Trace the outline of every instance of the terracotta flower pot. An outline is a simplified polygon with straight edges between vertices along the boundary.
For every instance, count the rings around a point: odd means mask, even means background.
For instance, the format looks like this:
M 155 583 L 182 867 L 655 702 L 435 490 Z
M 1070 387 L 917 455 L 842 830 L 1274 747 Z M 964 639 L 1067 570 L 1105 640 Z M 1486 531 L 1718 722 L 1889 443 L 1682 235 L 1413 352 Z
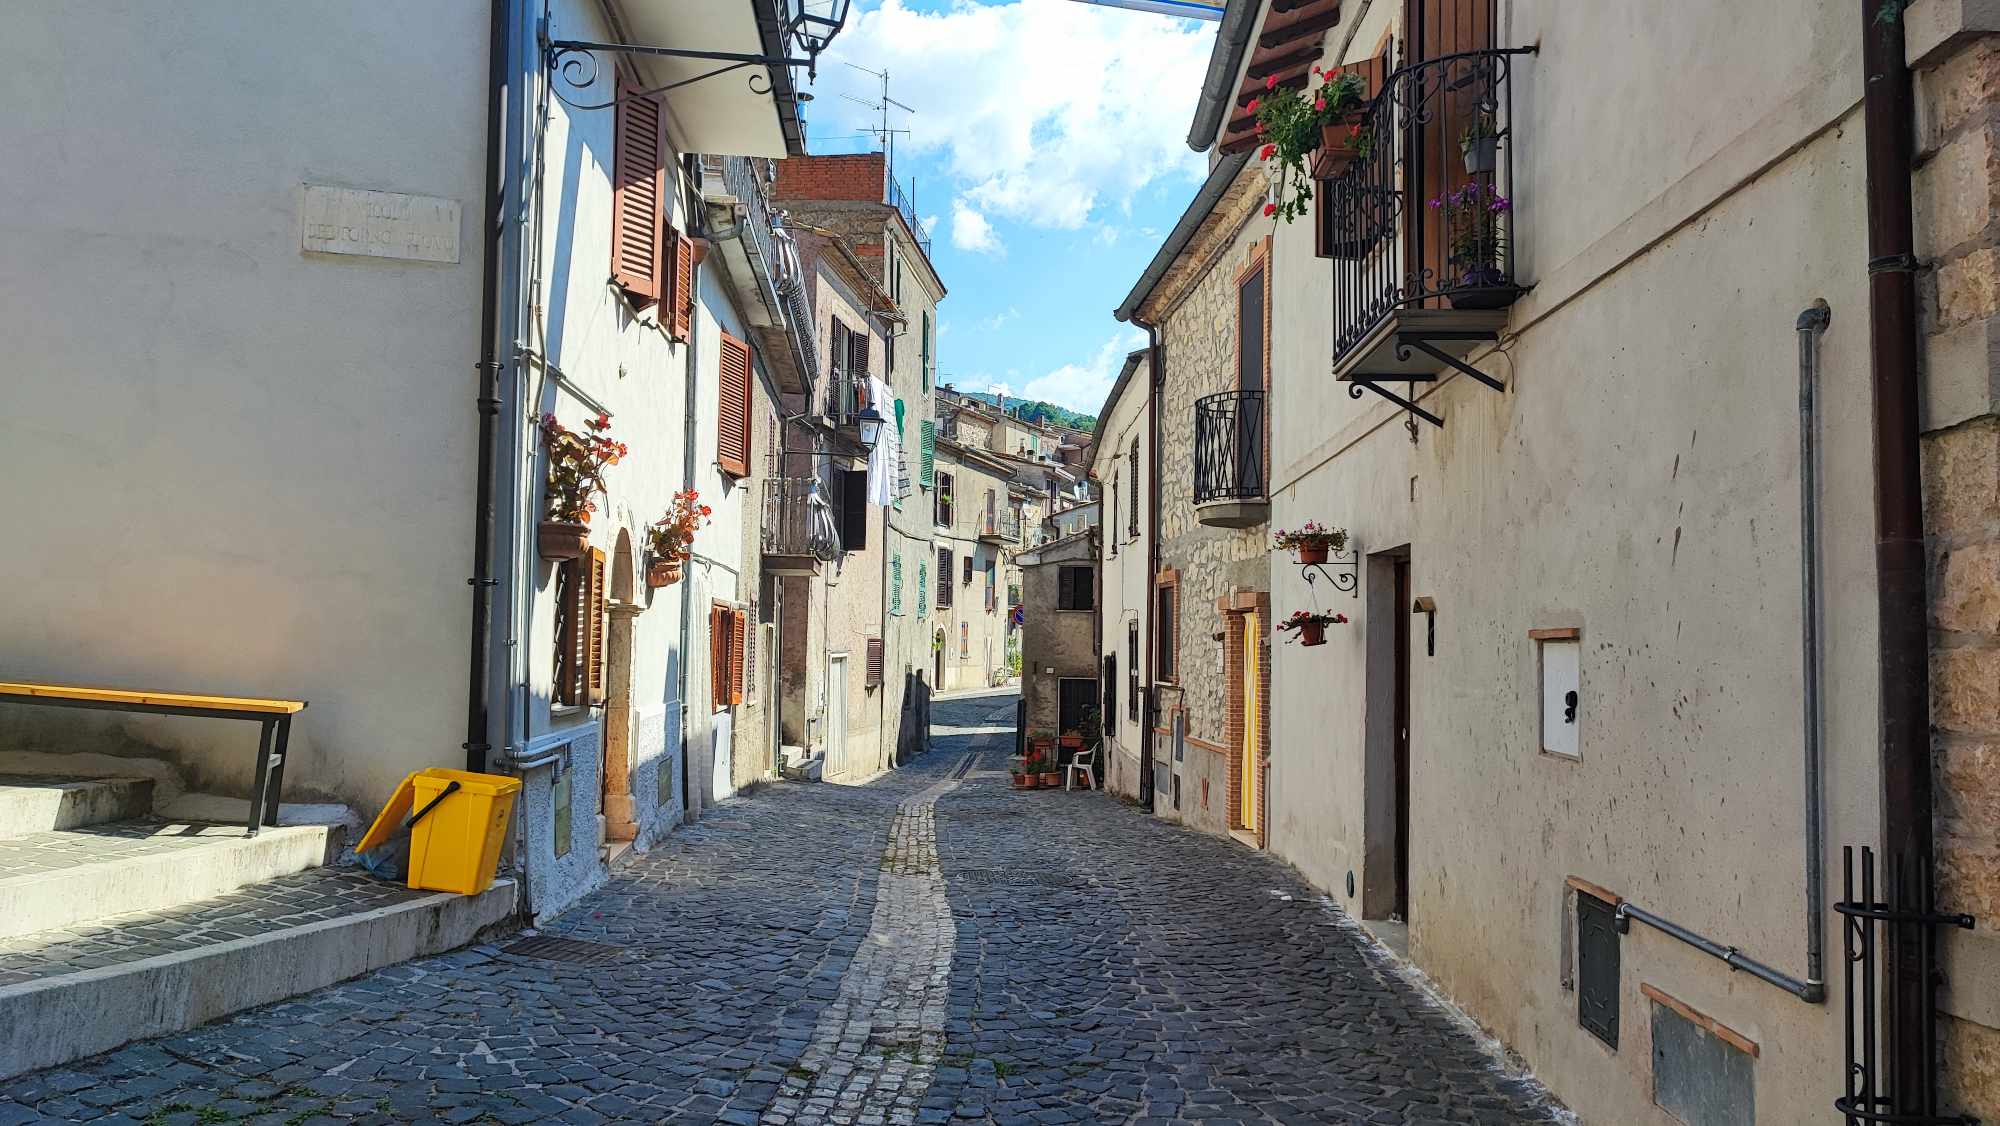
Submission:
M 542 558 L 552 560 L 570 560 L 582 556 L 589 546 L 589 529 L 587 524 L 556 521 L 542 521 L 538 528 L 538 550 Z
M 1074 749 L 1081 749 L 1083 745 L 1083 737 L 1079 734 L 1066 734 L 1061 736 L 1059 742 L 1062 747 Z
M 1038 789 L 1040 775 L 1033 773 L 1027 773 L 1016 776 L 1018 784 L 1022 789 Z
M 1044 771 L 1039 776 L 1041 788 L 1059 788 L 1062 784 L 1062 778 L 1060 772 L 1054 772 Z
M 1021 789 L 1030 788 L 1032 776 L 1020 773 L 1013 773 L 1011 776 L 1014 788 Z
M 1321 126 L 1321 144 L 1312 166 L 1312 173 L 1315 178 L 1328 179 L 1337 176 L 1363 155 L 1357 119 L 1346 119 Z
M 683 571 L 683 560 L 662 560 L 656 559 L 649 561 L 646 574 L 646 581 L 649 588 L 656 589 L 672 585 L 680 581 Z
M 1303 564 L 1324 564 L 1328 558 L 1329 545 L 1324 542 L 1305 542 L 1298 545 L 1298 563 Z
M 1303 624 L 1300 628 L 1301 644 L 1305 646 L 1315 646 L 1325 644 L 1325 624 L 1314 622 Z

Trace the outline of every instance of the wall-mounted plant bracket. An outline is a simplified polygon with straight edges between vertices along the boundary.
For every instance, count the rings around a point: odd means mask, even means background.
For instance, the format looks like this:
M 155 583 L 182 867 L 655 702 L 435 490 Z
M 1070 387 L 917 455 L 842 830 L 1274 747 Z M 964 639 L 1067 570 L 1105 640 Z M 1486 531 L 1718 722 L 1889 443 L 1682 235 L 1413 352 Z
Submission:
M 1434 371 L 1358 372 L 1342 376 L 1341 381 L 1349 383 L 1349 397 L 1359 399 L 1364 389 L 1374 392 L 1412 415 L 1440 428 L 1444 426 L 1443 418 L 1415 404 L 1413 388 L 1410 397 L 1398 395 L 1382 385 L 1386 382 L 1435 383 L 1444 368 L 1465 375 L 1496 391 L 1506 392 L 1505 384 L 1436 346 L 1436 342 L 1445 340 L 1498 342 L 1498 331 L 1482 329 L 1447 330 L 1441 329 L 1400 331 L 1396 336 L 1395 357 L 1401 363 L 1409 363 L 1420 353 L 1445 367 Z
M 1358 550 L 1351 545 L 1344 551 L 1330 551 L 1327 563 L 1297 563 L 1311 592 L 1317 579 L 1324 577 L 1335 590 L 1348 593 L 1358 600 Z M 1314 602 L 1317 609 L 1316 596 Z

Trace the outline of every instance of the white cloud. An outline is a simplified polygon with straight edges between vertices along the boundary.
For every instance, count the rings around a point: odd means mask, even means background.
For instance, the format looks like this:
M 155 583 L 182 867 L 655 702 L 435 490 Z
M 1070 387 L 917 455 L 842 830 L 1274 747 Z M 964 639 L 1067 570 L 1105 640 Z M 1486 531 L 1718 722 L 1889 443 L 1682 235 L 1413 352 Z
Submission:
M 934 233 L 940 221 L 940 216 L 933 214 L 920 219 L 920 223 L 926 235 Z
M 982 220 L 989 214 L 1041 227 L 1079 229 L 1099 206 L 1126 207 L 1137 192 L 1164 175 L 1198 179 L 1205 166 L 1183 141 L 1214 35 L 1214 25 L 1059 0 L 1030 0 L 984 5 L 959 0 L 942 11 L 916 11 L 897 0 L 888 0 L 852 15 L 821 68 L 823 90 L 815 105 L 829 107 L 828 136 L 873 124 L 869 109 L 829 95 L 846 87 L 872 103 L 881 93 L 875 79 L 839 65 L 843 60 L 891 73 L 890 96 L 917 109 L 891 123 L 910 130 L 897 147 L 938 156 Z
M 982 214 L 960 199 L 953 202 L 951 239 L 953 246 L 959 249 L 1004 256 L 1005 248 L 996 235 L 990 223 Z
M 979 323 L 981 328 L 987 331 L 996 331 L 1008 323 L 1020 317 L 1020 310 L 1014 306 L 1009 306 L 1005 311 L 983 318 Z
M 1027 382 L 1021 394 L 1023 398 L 1049 401 L 1069 409 L 1092 414 L 1100 409 L 1129 352 L 1145 343 L 1145 333 L 1128 326 L 1109 338 L 1090 359 L 1082 363 L 1066 364 Z

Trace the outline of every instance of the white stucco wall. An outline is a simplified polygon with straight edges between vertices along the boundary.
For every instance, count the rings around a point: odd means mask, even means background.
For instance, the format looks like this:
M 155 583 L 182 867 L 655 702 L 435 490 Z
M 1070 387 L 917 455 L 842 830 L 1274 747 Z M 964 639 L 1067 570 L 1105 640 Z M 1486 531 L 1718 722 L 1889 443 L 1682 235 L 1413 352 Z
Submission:
M 10 108 L 0 129 L 0 320 L 8 340 L 7 408 L 0 418 L 0 506 L 16 535 L 0 568 L 0 677 L 309 700 L 294 730 L 286 796 L 326 795 L 371 811 L 408 769 L 463 763 L 481 254 L 478 237 L 486 89 L 486 6 L 444 0 L 386 18 L 366 7 L 274 6 L 248 21 L 239 5 L 205 1 L 161 7 L 89 2 L 18 9 L 0 50 Z M 446 197 L 462 206 L 456 265 L 302 253 L 298 197 L 304 182 Z M 53 712 L 26 720 L 58 750 L 81 746 L 60 731 L 118 728 L 145 750 L 165 748 L 200 786 L 242 793 L 248 786 L 256 732 L 245 725 Z M 0 707 L 0 741 L 25 716 Z
M 1140 652 L 1137 668 L 1142 689 L 1150 683 L 1145 631 L 1152 586 L 1149 573 L 1146 483 L 1151 457 L 1147 442 L 1147 407 L 1150 385 L 1149 365 L 1143 359 L 1117 400 L 1109 404 L 1099 428 L 1101 438 L 1093 450 L 1092 471 L 1098 482 L 1105 511 L 1099 550 L 1100 600 L 1099 657 L 1116 654 L 1118 681 L 1117 715 L 1109 718 L 1105 763 L 1107 788 L 1131 798 L 1139 795 L 1144 713 L 1142 698 L 1138 719 L 1132 719 L 1130 624 L 1138 624 Z M 1138 503 L 1138 536 L 1131 535 L 1133 504 Z M 1131 454 L 1133 441 L 1138 440 L 1138 469 L 1136 473 Z M 1115 480 L 1119 502 L 1114 513 L 1110 501 Z
M 1841 1085 L 1839 1002 L 1812 1007 L 1639 925 L 1623 939 L 1621 1047 L 1609 1051 L 1576 1024 L 1576 995 L 1564 987 L 1565 876 L 1577 875 L 1794 974 L 1804 972 L 1798 619 L 1797 314 L 1818 296 L 1833 304 L 1821 386 L 1829 847 L 1873 838 L 1875 666 L 1861 161 L 1854 29 L 1806 2 L 1619 10 L 1525 1 L 1503 5 L 1503 45 L 1540 43 L 1541 54 L 1515 64 L 1516 199 L 1521 273 L 1536 289 L 1513 308 L 1507 352 L 1479 364 L 1510 384 L 1504 395 L 1456 377 L 1424 399 L 1447 423 L 1409 437 L 1391 406 L 1328 389 L 1330 267 L 1313 256 L 1309 226 L 1275 226 L 1273 527 L 1314 519 L 1350 528 L 1365 556 L 1409 545 L 1415 595 L 1436 599 L 1437 654 L 1425 654 L 1424 622 L 1369 581 L 1326 647 L 1274 646 L 1270 847 L 1358 914 L 1345 882 L 1382 887 L 1391 854 L 1367 833 L 1368 809 L 1389 799 L 1365 765 L 1367 648 L 1412 630 L 1411 950 L 1417 964 L 1528 1061 L 1588 1121 L 1668 1123 L 1653 1104 L 1644 981 L 1758 1041 L 1757 1119 L 1788 1122 L 1823 1112 Z M 1582 628 L 1581 761 L 1539 754 L 1538 676 L 1531 627 Z M 1296 567 L 1273 564 L 1273 616 L 1309 604 Z M 1380 0 L 1361 13 L 1356 52 L 1373 45 Z

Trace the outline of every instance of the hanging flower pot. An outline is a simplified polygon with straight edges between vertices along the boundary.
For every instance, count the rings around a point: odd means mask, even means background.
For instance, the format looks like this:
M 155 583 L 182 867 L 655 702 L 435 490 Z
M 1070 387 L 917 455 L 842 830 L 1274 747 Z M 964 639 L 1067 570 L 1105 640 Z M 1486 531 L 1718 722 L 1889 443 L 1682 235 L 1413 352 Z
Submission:
M 1489 135 L 1470 137 L 1463 141 L 1461 147 L 1466 172 L 1473 175 L 1494 173 L 1497 163 L 1497 136 Z
M 1454 309 L 1491 309 L 1506 308 L 1519 298 L 1519 290 L 1508 283 L 1504 272 L 1494 265 L 1480 265 L 1461 272 L 1458 286 L 1447 292 L 1448 300 Z
M 653 558 L 649 560 L 646 575 L 646 583 L 649 588 L 656 589 L 672 585 L 680 581 L 682 577 L 684 562 L 679 559 L 665 559 Z
M 1297 530 L 1280 529 L 1274 533 L 1274 544 L 1277 548 L 1293 550 L 1297 555 L 1297 562 L 1302 565 L 1327 563 L 1330 552 L 1344 551 L 1348 536 L 1344 529 L 1326 527 L 1314 521 L 1308 521 Z
M 589 547 L 589 529 L 587 524 L 553 520 L 540 522 L 538 529 L 538 551 L 542 558 L 554 561 L 564 561 L 579 558 Z
M 1349 619 L 1343 614 L 1330 614 L 1301 610 L 1295 612 L 1275 627 L 1278 632 L 1297 633 L 1300 644 L 1307 646 L 1325 645 L 1325 628 L 1332 624 L 1346 624 Z

